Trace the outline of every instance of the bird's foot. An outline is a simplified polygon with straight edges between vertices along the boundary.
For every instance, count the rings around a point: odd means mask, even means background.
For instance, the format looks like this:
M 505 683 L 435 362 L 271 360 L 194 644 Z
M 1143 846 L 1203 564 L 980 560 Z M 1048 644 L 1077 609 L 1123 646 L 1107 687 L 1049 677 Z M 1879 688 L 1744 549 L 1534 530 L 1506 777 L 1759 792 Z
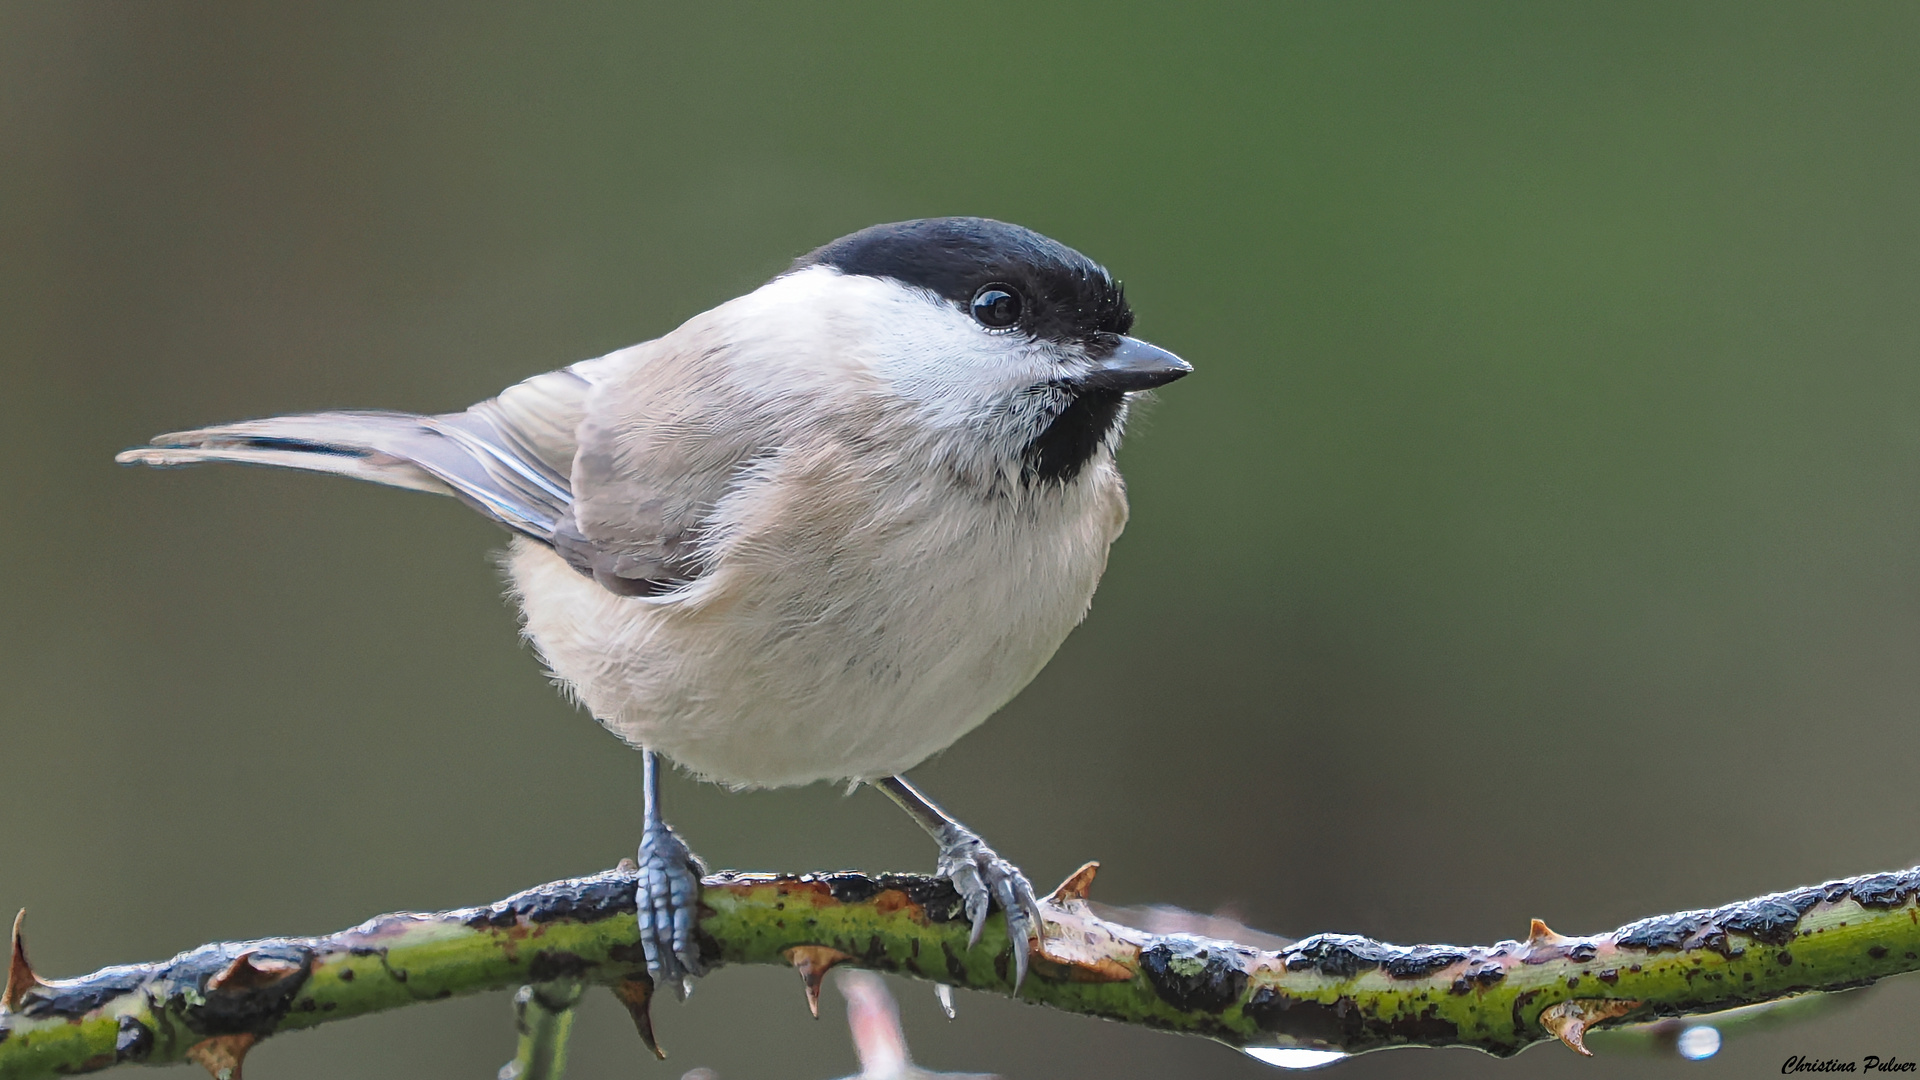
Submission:
M 691 991 L 692 979 L 706 973 L 694 935 L 704 866 L 672 829 L 663 823 L 651 823 L 644 832 L 637 859 L 638 880 L 636 895 L 640 938 L 650 974 L 656 985 L 669 984 L 682 999 Z
M 970 949 L 980 941 L 990 906 L 997 905 L 1004 913 L 1015 966 L 1014 987 L 1016 994 L 1027 972 L 1030 943 L 1040 930 L 1042 919 L 1039 902 L 1030 882 L 1018 868 L 1001 857 L 976 834 L 961 827 L 952 827 L 940 837 L 939 874 L 952 883 L 962 899 L 971 924 Z

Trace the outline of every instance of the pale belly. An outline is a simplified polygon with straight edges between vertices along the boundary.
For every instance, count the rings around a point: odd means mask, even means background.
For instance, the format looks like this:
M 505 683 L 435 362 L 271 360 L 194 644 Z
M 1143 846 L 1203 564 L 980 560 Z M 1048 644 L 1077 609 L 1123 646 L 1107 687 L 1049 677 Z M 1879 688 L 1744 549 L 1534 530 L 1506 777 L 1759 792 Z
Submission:
M 1007 702 L 1034 677 L 1085 613 L 1125 514 L 1124 498 L 1115 475 L 1113 483 L 1041 528 L 978 529 L 952 535 L 908 529 L 877 543 L 856 563 L 842 547 L 804 541 L 726 560 L 682 599 L 667 602 L 614 595 L 574 571 L 543 545 L 517 539 L 508 563 L 528 636 L 559 681 L 603 724 L 630 743 L 657 751 L 702 777 L 737 787 L 788 786 L 826 779 L 871 778 L 902 772 L 948 746 Z

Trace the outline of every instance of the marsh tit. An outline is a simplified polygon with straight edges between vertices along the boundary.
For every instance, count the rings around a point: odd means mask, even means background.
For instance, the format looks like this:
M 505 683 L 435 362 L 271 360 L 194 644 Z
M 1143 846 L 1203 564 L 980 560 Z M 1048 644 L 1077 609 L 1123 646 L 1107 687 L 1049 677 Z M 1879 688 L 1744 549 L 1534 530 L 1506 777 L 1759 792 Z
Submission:
M 319 471 L 455 497 L 513 532 L 506 564 L 527 637 L 559 683 L 610 730 L 644 753 L 645 796 L 637 912 L 649 970 L 679 988 L 704 969 L 694 931 L 701 865 L 660 816 L 659 756 L 733 789 L 840 780 L 872 783 L 900 805 L 939 842 L 939 869 L 962 897 L 976 944 L 990 906 L 1005 911 L 1019 983 L 1041 910 L 1028 880 L 900 775 L 984 721 L 1035 677 L 1084 614 L 1129 511 L 1114 455 L 1132 396 L 1189 373 L 1178 356 L 1129 336 L 1134 314 L 1109 272 L 1078 252 L 1023 227 L 971 217 L 876 225 L 816 249 L 757 290 L 698 315 L 665 336 L 529 379 L 458 413 L 330 412 L 250 421 L 161 436 L 117 460 L 163 467 L 222 461 Z

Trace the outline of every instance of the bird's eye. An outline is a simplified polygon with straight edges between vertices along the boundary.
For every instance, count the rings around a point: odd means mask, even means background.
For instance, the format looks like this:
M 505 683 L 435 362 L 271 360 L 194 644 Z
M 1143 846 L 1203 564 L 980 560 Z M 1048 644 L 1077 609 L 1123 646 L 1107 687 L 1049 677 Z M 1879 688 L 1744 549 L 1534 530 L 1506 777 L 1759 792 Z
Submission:
M 1020 317 L 1023 307 L 1021 296 L 1010 286 L 999 284 L 989 284 L 978 291 L 971 302 L 972 316 L 983 326 L 996 329 L 1004 328 L 1014 325 Z

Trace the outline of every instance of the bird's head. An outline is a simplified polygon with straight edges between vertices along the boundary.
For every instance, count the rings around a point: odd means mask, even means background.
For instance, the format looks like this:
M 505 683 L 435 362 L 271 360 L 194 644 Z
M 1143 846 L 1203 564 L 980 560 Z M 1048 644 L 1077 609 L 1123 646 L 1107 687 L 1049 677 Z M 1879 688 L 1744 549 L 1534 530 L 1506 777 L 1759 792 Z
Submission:
M 938 439 L 975 475 L 985 470 L 1027 486 L 1072 483 L 1092 460 L 1116 447 L 1130 395 L 1166 384 L 1193 370 L 1176 355 L 1128 335 L 1135 319 L 1120 284 L 1101 266 L 1080 253 L 1029 229 L 984 218 L 952 217 L 879 225 L 853 233 L 803 256 L 771 285 L 785 303 L 810 307 L 808 323 L 871 374 Z

